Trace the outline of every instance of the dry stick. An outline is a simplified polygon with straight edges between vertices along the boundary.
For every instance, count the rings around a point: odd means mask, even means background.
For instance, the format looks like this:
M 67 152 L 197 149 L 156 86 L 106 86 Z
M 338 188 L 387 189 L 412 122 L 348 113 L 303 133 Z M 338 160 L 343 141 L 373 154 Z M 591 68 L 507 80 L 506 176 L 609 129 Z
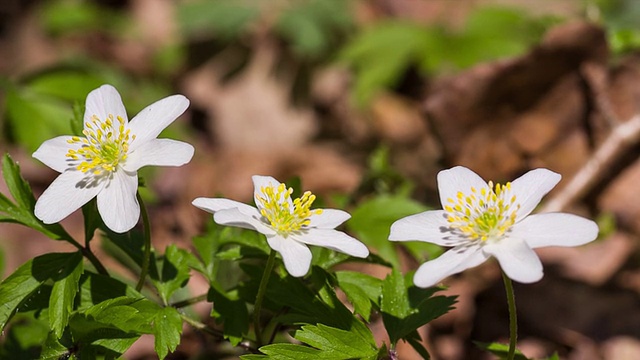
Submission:
M 608 136 L 595 153 L 563 189 L 552 198 L 544 204 L 540 212 L 556 212 L 562 210 L 588 192 L 599 178 L 605 169 L 607 169 L 617 157 L 634 144 L 640 140 L 640 115 L 636 115 L 629 120 L 616 125 Z

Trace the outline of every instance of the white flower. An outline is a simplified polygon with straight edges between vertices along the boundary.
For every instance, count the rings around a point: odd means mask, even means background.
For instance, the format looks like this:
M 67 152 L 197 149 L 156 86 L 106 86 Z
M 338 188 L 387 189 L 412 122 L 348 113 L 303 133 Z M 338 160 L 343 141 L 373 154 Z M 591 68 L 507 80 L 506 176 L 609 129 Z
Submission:
M 480 264 L 491 257 L 495 257 L 508 277 L 518 282 L 529 283 L 539 281 L 543 275 L 542 265 L 537 255 L 532 249 L 548 246 L 579 246 L 594 240 L 598 233 L 598 227 L 593 221 L 574 215 L 563 213 L 549 213 L 529 215 L 541 200 L 561 179 L 560 175 L 546 169 L 535 169 L 506 185 L 487 183 L 470 169 L 459 166 L 439 173 L 437 178 L 441 202 L 444 210 L 428 211 L 400 219 L 392 225 L 389 240 L 396 241 L 418 240 L 452 248 L 439 257 L 420 266 L 414 277 L 414 283 L 420 287 L 433 286 L 444 278 Z
M 179 166 L 189 162 L 195 150 L 191 145 L 180 141 L 156 138 L 162 131 L 187 109 L 189 102 L 183 95 L 173 95 L 149 105 L 129 122 L 120 96 L 115 88 L 109 85 L 104 85 L 88 93 L 84 118 L 84 137 L 72 136 L 61 136 L 45 141 L 32 156 L 51 168 L 61 173 L 38 199 L 35 208 L 35 215 L 46 224 L 60 221 L 96 196 L 98 210 L 106 226 L 118 233 L 129 231 L 138 222 L 140 209 L 136 196 L 138 184 L 137 170 L 146 165 Z
M 254 200 L 257 208 L 235 201 L 226 199 L 198 198 L 192 202 L 196 207 L 212 213 L 215 222 L 219 224 L 251 229 L 266 235 L 267 241 L 271 248 L 281 254 L 286 269 L 292 276 L 299 277 L 304 275 L 309 271 L 312 255 L 307 245 L 321 246 L 353 256 L 363 258 L 368 256 L 369 252 L 365 245 L 345 233 L 333 229 L 351 217 L 344 211 L 333 209 L 309 209 L 316 197 L 307 191 L 299 198 L 292 200 L 291 195 L 293 190 L 270 176 L 253 176 L 254 190 Z

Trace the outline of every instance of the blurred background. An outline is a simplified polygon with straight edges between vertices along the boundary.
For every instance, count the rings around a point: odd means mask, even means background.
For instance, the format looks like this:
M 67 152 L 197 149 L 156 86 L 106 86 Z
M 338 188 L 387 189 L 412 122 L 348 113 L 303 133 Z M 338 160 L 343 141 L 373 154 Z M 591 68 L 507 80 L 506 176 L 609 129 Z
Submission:
M 31 158 L 31 153 L 46 139 L 71 132 L 70 120 L 81 111 L 88 92 L 106 82 L 119 89 L 130 117 L 150 103 L 177 92 L 191 99 L 191 108 L 162 135 L 193 143 L 197 151 L 191 163 L 180 168 L 143 169 L 147 185 L 143 194 L 150 207 L 154 244 L 161 253 L 170 242 L 189 249 L 192 239 L 211 222 L 210 216 L 189 204 L 197 196 L 221 196 L 250 203 L 252 194 L 251 174 L 271 175 L 282 181 L 296 177 L 327 206 L 342 207 L 354 214 L 346 228 L 387 260 L 408 271 L 442 250 L 414 243 L 398 249 L 386 242 L 389 225 L 400 217 L 439 206 L 435 182 L 437 171 L 457 164 L 470 167 L 488 180 L 506 182 L 535 167 L 546 167 L 563 174 L 563 180 L 547 199 L 565 197 L 570 181 L 617 128 L 640 111 L 640 2 L 631 0 L 165 0 L 1 0 L 0 5 L 0 148 L 18 160 L 35 193 L 39 195 L 58 174 Z M 562 204 L 562 210 L 597 219 L 601 227 L 600 240 L 579 249 L 541 249 L 546 275 L 540 283 L 516 287 L 521 350 L 530 357 L 546 357 L 556 352 L 566 359 L 640 359 L 640 190 L 639 134 L 632 133 L 588 176 L 588 184 Z M 471 341 L 507 341 L 508 331 L 507 309 L 498 266 L 492 262 L 447 280 L 448 294 L 460 294 L 458 309 L 422 329 L 434 359 L 485 359 Z M 18 225 L 0 225 L 0 268 L 4 277 L 29 258 L 48 252 L 73 250 Z M 188 329 L 173 359 L 217 358 L 221 346 Z M 125 356 L 129 359 L 152 359 L 152 339 L 142 339 Z M 75 235 L 82 235 L 82 218 L 76 213 L 62 223 Z M 194 295 L 207 291 L 202 279 L 194 277 L 189 285 Z M 389 269 L 369 265 L 361 270 L 383 278 Z M 28 346 L 29 339 L 1 339 L 3 346 Z M 401 359 L 419 358 L 408 346 L 399 345 Z M 386 340 L 379 318 L 371 324 L 379 341 Z M 198 311 L 206 318 L 211 304 L 202 304 Z M 104 246 L 98 254 L 108 262 Z

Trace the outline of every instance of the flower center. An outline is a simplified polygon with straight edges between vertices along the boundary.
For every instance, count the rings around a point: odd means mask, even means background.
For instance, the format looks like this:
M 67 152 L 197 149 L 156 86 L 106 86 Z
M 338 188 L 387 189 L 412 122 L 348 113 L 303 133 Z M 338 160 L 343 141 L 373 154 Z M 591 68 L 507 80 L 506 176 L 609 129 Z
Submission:
M 496 184 L 494 189 L 493 182 L 489 181 L 488 188 L 483 188 L 479 191 L 472 186 L 470 195 L 458 192 L 455 199 L 448 197 L 445 211 L 450 227 L 469 239 L 486 241 L 490 239 L 498 239 L 504 235 L 516 221 L 516 214 L 520 206 L 516 201 L 516 195 L 509 197 L 512 183 L 508 182 L 504 185 Z
M 285 235 L 303 229 L 311 223 L 310 216 L 314 214 L 318 215 L 322 213 L 322 209 L 311 210 L 310 207 L 317 197 L 307 190 L 300 198 L 293 199 L 293 210 L 288 200 L 293 191 L 292 187 L 287 189 L 285 184 L 281 183 L 278 187 L 271 186 L 265 187 L 261 187 L 261 192 L 255 195 L 259 202 L 258 206 L 260 210 L 261 215 L 268 220 L 272 227 L 274 227 L 278 233 Z
M 66 157 L 79 162 L 75 168 L 85 173 L 90 172 L 96 175 L 100 175 L 104 172 L 114 172 L 117 168 L 118 164 L 126 160 L 130 141 L 135 140 L 135 135 L 130 135 L 130 130 L 125 128 L 125 120 L 119 116 L 116 117 L 118 123 L 114 123 L 114 116 L 109 114 L 107 118 L 103 121 L 94 114 L 91 118 L 91 122 L 85 122 L 84 138 L 75 136 L 67 142 L 71 144 L 81 144 L 80 148 L 76 150 L 72 149 L 68 150 Z

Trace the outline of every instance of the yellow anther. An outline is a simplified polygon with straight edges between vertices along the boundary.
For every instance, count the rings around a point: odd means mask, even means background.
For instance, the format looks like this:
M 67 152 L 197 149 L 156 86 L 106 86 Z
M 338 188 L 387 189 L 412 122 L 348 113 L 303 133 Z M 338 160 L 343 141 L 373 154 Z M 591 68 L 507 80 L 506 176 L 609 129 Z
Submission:
M 286 235 L 292 232 L 300 231 L 311 224 L 310 216 L 314 215 L 318 215 L 322 213 L 322 209 L 311 210 L 310 207 L 317 197 L 307 190 L 300 198 L 295 198 L 292 202 L 293 208 L 290 207 L 290 197 L 293 192 L 293 188 L 286 188 L 285 184 L 281 183 L 276 187 L 271 186 L 263 187 L 256 194 L 259 204 L 257 204 L 260 210 L 261 215 L 282 235 Z
M 127 154 L 130 142 L 136 137 L 130 135 L 130 130 L 125 129 L 125 120 L 121 117 L 117 117 L 120 124 L 116 135 L 115 129 L 113 125 L 113 115 L 110 114 L 103 122 L 95 115 L 91 116 L 91 121 L 85 122 L 85 129 L 83 130 L 84 138 L 75 136 L 66 142 L 73 144 L 81 145 L 76 149 L 69 149 L 66 156 L 74 160 L 82 160 L 75 168 L 85 173 L 91 173 L 95 175 L 100 175 L 106 172 L 112 172 L 116 170 L 119 164 L 127 158 Z
M 495 184 L 490 180 L 486 186 L 478 189 L 472 186 L 467 194 L 460 191 L 456 193 L 456 199 L 448 198 L 447 203 L 452 204 L 444 207 L 450 227 L 469 239 L 474 240 L 486 241 L 499 238 L 507 232 L 516 221 L 517 213 L 520 205 L 516 203 L 516 196 L 510 194 L 511 184 Z

